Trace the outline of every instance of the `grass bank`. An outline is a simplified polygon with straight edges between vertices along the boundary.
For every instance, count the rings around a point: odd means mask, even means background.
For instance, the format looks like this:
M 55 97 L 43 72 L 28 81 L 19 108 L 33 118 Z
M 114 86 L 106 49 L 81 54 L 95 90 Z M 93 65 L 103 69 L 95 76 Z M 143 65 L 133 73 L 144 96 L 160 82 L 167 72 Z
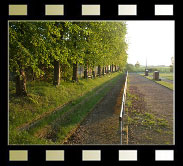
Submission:
M 95 79 L 81 80 L 77 83 L 70 83 L 62 81 L 60 86 L 55 87 L 48 83 L 42 82 L 36 82 L 28 83 L 28 87 L 27 85 L 29 95 L 26 97 L 15 97 L 15 89 L 13 83 L 10 83 L 10 87 L 9 89 L 10 93 L 9 108 L 9 143 L 12 144 L 61 144 L 67 136 L 83 119 L 93 108 L 107 93 L 110 90 L 111 86 L 106 86 L 109 84 L 113 85 L 122 75 L 121 73 L 113 73 L 113 74 L 104 76 L 104 77 Z M 27 128 L 23 130 L 19 130 L 22 128 Z M 66 104 L 63 108 L 60 107 Z M 57 108 L 57 111 L 54 110 Z
M 155 82 L 170 89 L 173 90 L 173 83 L 168 82 L 164 81 L 163 80 L 159 81 L 154 80 L 151 76 L 145 76 L 143 75 L 145 74 L 140 74 L 140 75 L 145 77 L 146 78 Z M 169 76 L 169 78 L 170 78 L 174 76 Z M 167 75 L 167 77 L 168 77 L 168 76 Z M 173 79 L 174 78 L 172 78 L 172 79 Z

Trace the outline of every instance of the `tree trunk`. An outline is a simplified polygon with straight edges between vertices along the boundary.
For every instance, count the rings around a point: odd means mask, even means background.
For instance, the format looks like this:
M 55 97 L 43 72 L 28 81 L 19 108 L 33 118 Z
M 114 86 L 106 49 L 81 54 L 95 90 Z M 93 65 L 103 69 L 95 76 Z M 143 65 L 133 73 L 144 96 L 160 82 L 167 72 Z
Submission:
M 114 66 L 115 68 L 115 73 L 116 71 L 116 65 Z
M 112 65 L 110 65 L 110 72 L 112 72 Z
M 98 76 L 101 76 L 101 67 L 102 66 L 98 65 Z
M 107 73 L 109 73 L 109 68 L 108 70 L 109 65 L 108 67 L 107 65 Z
M 76 81 L 78 81 L 77 72 L 77 62 L 75 63 L 73 63 L 73 74 L 72 81 L 78 82 Z
M 56 85 L 60 85 L 60 63 L 58 61 L 54 60 L 54 79 L 53 84 Z
M 23 69 L 20 70 L 20 75 L 18 76 L 16 76 L 16 94 L 20 96 L 26 96 L 27 95 L 26 86 L 26 78 L 25 73 Z
M 114 72 L 113 67 L 114 69 L 114 65 L 112 63 L 112 72 Z
M 92 75 L 94 79 L 95 77 L 95 72 L 96 71 L 92 70 Z
M 102 74 L 104 77 L 104 66 L 102 69 Z
M 84 79 L 87 79 L 88 78 L 87 65 L 86 63 L 84 66 Z

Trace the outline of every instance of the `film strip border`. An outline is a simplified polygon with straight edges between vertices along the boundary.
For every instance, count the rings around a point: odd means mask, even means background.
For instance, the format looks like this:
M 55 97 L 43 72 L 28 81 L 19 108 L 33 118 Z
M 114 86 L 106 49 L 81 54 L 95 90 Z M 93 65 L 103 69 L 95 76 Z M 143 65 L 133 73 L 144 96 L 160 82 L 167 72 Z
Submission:
M 34 4 L 32 3 L 24 3 L 24 1 L 19 1 L 19 5 L 16 0 L 13 2 L 8 4 L 8 10 L 7 14 L 9 17 L 9 19 L 22 19 L 20 18 L 27 19 L 31 18 L 46 19 L 54 19 L 52 18 L 61 19 L 67 18 L 74 19 L 86 19 L 90 18 L 95 19 L 95 18 L 108 19 L 125 19 L 123 18 L 132 19 L 146 19 L 150 18 L 159 19 L 174 19 L 175 13 L 175 8 L 174 1 L 170 1 L 170 3 L 152 3 L 148 4 L 148 2 L 144 3 L 135 3 L 135 0 L 132 4 L 126 3 L 114 3 L 106 5 L 102 3 L 95 2 L 92 4 L 85 3 L 81 4 L 71 4 L 64 2 L 60 1 L 58 5 L 57 3 L 50 4 L 46 3 L 42 4 L 38 2 Z M 52 149 L 44 147 L 31 147 L 26 149 L 21 147 L 17 148 L 9 148 L 12 150 L 7 150 L 7 153 L 0 156 L 6 156 L 7 165 L 32 165 L 32 163 L 38 163 L 36 165 L 40 165 L 39 163 L 43 163 L 41 165 L 53 165 L 53 163 L 62 163 L 64 166 L 64 163 L 76 162 L 77 163 L 86 162 L 90 162 L 94 161 L 97 166 L 96 161 L 100 163 L 106 163 L 109 161 L 115 163 L 115 164 L 123 162 L 138 162 L 143 163 L 145 161 L 149 163 L 151 160 L 154 164 L 164 161 L 172 162 L 176 161 L 176 157 L 177 151 L 170 147 L 167 150 L 167 147 L 160 149 L 162 147 L 149 147 L 145 148 L 141 147 L 132 149 L 131 146 L 119 151 L 120 147 L 116 148 L 112 147 L 108 149 L 107 148 L 98 148 L 89 150 L 82 146 L 83 147 L 70 147 L 58 148 L 51 147 Z M 36 160 L 38 156 L 40 160 Z
M 32 160 L 33 162 L 48 163 L 68 163 L 73 162 L 77 163 L 82 162 L 89 162 L 96 161 L 98 162 L 109 161 L 112 163 L 116 163 L 129 162 L 133 161 L 134 163 L 137 162 L 141 162 L 145 160 L 149 162 L 151 161 L 156 163 L 161 162 L 173 162 L 174 160 L 174 155 L 175 151 L 173 150 L 162 149 L 147 151 L 129 149 L 131 150 L 117 150 L 110 152 L 112 151 L 102 150 L 78 150 L 78 149 L 73 151 L 65 150 L 57 150 L 59 149 L 53 150 L 54 149 L 48 150 L 42 150 L 38 149 L 37 152 L 30 150 L 9 150 L 9 163 L 14 165 L 16 163 L 20 164 L 21 163 L 25 163 L 29 164 Z M 39 155 L 39 161 L 34 159 Z M 148 153 L 145 155 L 146 159 L 145 157 L 144 159 L 144 153 Z
M 101 5 L 99 4 L 85 4 L 81 6 L 81 15 L 84 16 L 100 16 L 101 10 L 100 12 Z M 119 4 L 118 7 L 118 16 L 137 16 L 137 5 L 135 4 Z M 154 15 L 157 16 L 173 16 L 173 4 L 156 4 L 158 5 L 154 5 Z M 20 16 L 24 16 L 28 15 L 28 5 L 24 4 L 9 4 L 9 16 L 16 16 L 16 15 Z M 64 4 L 59 4 L 53 5 L 55 4 L 51 4 L 49 5 L 45 5 L 45 15 L 48 16 L 63 16 L 64 14 Z
M 171 1 L 167 3 L 152 2 L 150 1 L 143 3 L 135 1 L 130 3 L 125 2 L 127 1 L 117 2 L 111 3 L 111 4 L 98 1 L 94 1 L 93 3 L 81 2 L 76 3 L 72 2 L 72 3 L 62 1 L 55 3 L 48 2 L 35 4 L 28 1 L 27 3 L 23 1 L 18 3 L 16 2 L 8 2 L 8 15 L 10 19 L 19 18 L 30 19 L 28 18 L 43 19 L 54 19 L 52 18 L 59 19 L 100 19 L 121 19 L 125 18 L 130 19 L 146 19 L 150 18 L 157 19 L 173 19 L 175 15 L 175 3 Z

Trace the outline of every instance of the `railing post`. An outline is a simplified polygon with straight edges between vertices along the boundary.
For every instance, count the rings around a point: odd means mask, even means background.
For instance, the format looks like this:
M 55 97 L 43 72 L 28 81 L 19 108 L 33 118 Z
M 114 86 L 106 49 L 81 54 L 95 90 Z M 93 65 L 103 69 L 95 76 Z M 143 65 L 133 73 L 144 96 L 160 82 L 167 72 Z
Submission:
M 123 125 L 122 121 L 125 110 L 125 102 L 126 98 L 127 84 L 128 71 L 127 70 L 126 76 L 124 90 L 122 98 L 122 102 L 120 116 L 119 117 L 120 131 L 120 144 L 122 144 L 122 135 Z
M 120 144 L 122 144 L 122 119 L 119 121 L 120 125 Z

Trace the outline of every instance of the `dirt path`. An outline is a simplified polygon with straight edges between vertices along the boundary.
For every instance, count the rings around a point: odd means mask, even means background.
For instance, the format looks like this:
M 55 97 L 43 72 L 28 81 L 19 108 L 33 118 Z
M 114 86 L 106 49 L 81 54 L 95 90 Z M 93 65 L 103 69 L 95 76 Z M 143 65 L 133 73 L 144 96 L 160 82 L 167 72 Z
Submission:
M 129 106 L 128 111 L 129 116 L 128 120 L 130 119 L 131 123 L 129 123 L 128 128 L 128 144 L 173 144 L 173 91 L 156 83 L 137 74 L 129 74 L 129 88 L 128 90 L 130 94 L 129 99 L 131 103 L 131 106 Z
M 96 105 L 96 106 L 86 118 L 80 126 L 73 135 L 69 138 L 65 144 L 118 144 L 120 143 L 119 124 L 119 116 L 121 105 L 121 98 L 123 89 L 122 86 L 124 82 L 124 78 L 122 77 L 121 77 L 108 93 L 102 100 L 99 104 Z

